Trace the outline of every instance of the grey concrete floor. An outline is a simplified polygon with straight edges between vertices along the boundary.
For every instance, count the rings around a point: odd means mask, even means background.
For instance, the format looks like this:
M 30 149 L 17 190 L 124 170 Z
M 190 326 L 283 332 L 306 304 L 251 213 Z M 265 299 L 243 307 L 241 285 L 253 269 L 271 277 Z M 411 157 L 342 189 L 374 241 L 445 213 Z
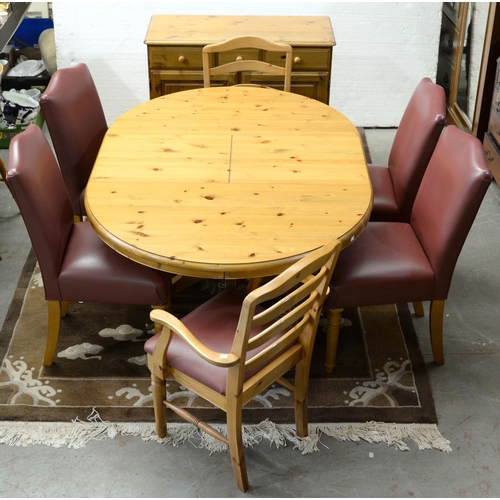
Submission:
M 319 452 L 304 456 L 290 446 L 278 450 L 264 443 L 245 451 L 251 487 L 245 496 L 235 487 L 228 454 L 208 454 L 188 443 L 176 448 L 143 441 L 135 437 L 119 437 L 113 440 L 91 442 L 83 449 L 52 448 L 40 445 L 23 448 L 0 446 L 0 496 L 5 497 L 343 497 L 500 497 L 500 374 L 499 365 L 500 343 L 500 251 L 500 189 L 492 184 L 458 262 L 445 312 L 444 328 L 446 364 L 439 367 L 433 364 L 428 337 L 428 316 L 414 319 L 424 357 L 428 364 L 441 433 L 451 441 L 453 452 L 419 451 L 415 444 L 410 443 L 410 451 L 402 452 L 382 444 L 339 442 L 324 436 Z M 30 245 L 21 219 L 7 189 L 0 183 L 0 291 L 0 324 L 4 318 Z M 395 130 L 374 129 L 366 131 L 374 162 L 385 163 Z M 4 159 L 7 151 L 3 150 L 0 154 Z

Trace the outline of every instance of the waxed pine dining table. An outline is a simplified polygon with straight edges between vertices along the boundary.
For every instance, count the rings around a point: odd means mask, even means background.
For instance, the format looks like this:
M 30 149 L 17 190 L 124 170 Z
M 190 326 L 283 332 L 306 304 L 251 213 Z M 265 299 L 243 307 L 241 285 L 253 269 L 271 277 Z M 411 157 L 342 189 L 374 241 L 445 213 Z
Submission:
M 102 144 L 86 189 L 85 202 L 88 217 L 95 230 L 106 243 L 124 256 L 148 266 L 183 276 L 227 279 L 264 277 L 278 274 L 303 256 L 334 238 L 341 240 L 344 248 L 360 234 L 368 222 L 373 198 L 362 144 L 357 129 L 344 115 L 327 105 L 300 95 L 267 88 L 234 86 L 197 89 L 174 93 L 145 102 L 127 111 L 110 126 Z

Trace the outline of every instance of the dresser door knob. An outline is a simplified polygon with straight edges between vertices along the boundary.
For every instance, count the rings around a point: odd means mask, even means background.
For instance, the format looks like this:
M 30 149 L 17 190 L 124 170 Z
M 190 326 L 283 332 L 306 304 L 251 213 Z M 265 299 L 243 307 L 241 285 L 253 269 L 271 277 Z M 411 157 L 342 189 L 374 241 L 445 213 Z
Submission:
M 182 64 L 183 63 L 184 63 L 186 59 L 185 60 L 185 56 L 181 55 L 180 57 L 179 55 L 178 62 Z
M 490 155 L 490 151 L 488 150 L 484 150 L 485 156 L 487 157 L 486 160 L 488 162 L 490 162 L 494 160 L 495 159 L 491 156 L 488 155 Z

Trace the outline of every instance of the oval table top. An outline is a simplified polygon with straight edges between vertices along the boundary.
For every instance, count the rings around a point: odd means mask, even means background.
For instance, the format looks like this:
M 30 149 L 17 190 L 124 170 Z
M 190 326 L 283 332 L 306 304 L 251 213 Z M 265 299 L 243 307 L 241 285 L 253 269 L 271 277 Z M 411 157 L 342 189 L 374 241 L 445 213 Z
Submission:
M 334 238 L 342 240 L 344 247 L 362 232 L 368 221 L 372 205 L 372 192 L 360 137 L 354 125 L 338 111 L 320 102 L 295 94 L 266 88 L 234 86 L 191 90 L 170 94 L 143 103 L 126 112 L 111 125 L 104 139 L 86 190 L 85 201 L 88 217 L 99 236 L 109 245 L 128 258 L 152 267 L 184 276 L 223 278 L 251 278 L 277 274 L 306 254 Z

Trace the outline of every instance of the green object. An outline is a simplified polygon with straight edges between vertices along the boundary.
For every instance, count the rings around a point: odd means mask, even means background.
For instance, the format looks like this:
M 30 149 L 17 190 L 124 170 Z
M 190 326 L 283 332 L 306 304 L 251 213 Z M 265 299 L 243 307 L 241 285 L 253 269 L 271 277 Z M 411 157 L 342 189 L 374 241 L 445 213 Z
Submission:
M 0 129 L 0 149 L 8 149 L 11 141 L 16 135 L 24 131 L 31 124 L 36 124 L 41 128 L 44 123 L 44 118 L 42 110 L 40 110 L 35 120 L 21 125 L 16 125 L 15 127 L 3 129 Z

